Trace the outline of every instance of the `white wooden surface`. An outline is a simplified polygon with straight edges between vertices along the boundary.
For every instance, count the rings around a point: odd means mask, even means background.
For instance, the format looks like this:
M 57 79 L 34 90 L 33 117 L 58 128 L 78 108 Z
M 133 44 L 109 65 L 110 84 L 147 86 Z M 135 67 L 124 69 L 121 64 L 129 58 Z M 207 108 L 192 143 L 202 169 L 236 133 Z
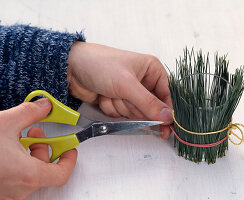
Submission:
M 56 30 L 78 31 L 84 29 L 88 42 L 98 43 L 134 51 L 152 54 L 158 57 L 173 70 L 176 56 L 182 55 L 182 49 L 186 46 L 193 46 L 197 49 L 201 48 L 205 51 L 227 53 L 230 60 L 231 72 L 244 63 L 244 1 L 240 0 L 207 0 L 203 1 L 199 0 L 122 0 L 90 0 L 67 0 L 63 1 L 59 0 L 0 0 L 0 18 L 3 24 L 26 23 Z M 99 199 L 110 200 L 144 199 L 195 200 L 217 199 L 226 200 L 239 200 L 244 199 L 244 145 L 238 147 L 231 144 L 227 156 L 219 160 L 213 165 L 207 165 L 206 163 L 196 164 L 177 156 L 173 144 L 173 136 L 166 142 L 155 136 L 107 136 L 88 140 L 78 147 L 79 155 L 76 167 L 69 181 L 65 186 L 57 188 L 45 188 L 35 193 L 28 199 L 32 200 L 47 199 L 71 199 L 76 200 L 80 199 L 89 200 Z M 74 127 L 54 124 L 40 124 L 48 136 L 63 135 L 78 129 Z M 244 113 L 244 102 L 242 97 L 240 105 L 234 115 L 235 120 L 243 123 Z

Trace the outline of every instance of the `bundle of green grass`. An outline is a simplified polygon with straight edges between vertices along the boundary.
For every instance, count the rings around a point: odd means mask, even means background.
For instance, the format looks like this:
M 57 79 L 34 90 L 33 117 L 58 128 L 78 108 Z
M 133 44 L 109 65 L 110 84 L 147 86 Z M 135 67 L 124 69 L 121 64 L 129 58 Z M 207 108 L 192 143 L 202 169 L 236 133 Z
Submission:
M 244 71 L 243 67 L 238 68 L 233 75 L 229 74 L 228 69 L 229 61 L 226 60 L 226 56 L 219 57 L 218 55 L 215 55 L 215 72 L 211 72 L 210 67 L 209 54 L 205 55 L 200 51 L 195 53 L 193 49 L 190 51 L 186 48 L 184 51 L 184 56 L 176 60 L 176 74 L 170 73 L 169 80 L 169 86 L 174 112 L 175 121 L 174 126 L 174 130 L 176 134 L 174 140 L 179 156 L 183 156 L 187 159 L 198 163 L 204 160 L 208 163 L 215 163 L 218 157 L 223 157 L 228 149 L 228 137 L 227 139 L 228 126 L 231 124 L 232 116 L 239 102 L 244 89 L 244 83 L 243 79 Z M 211 144 L 216 144 L 212 146 Z

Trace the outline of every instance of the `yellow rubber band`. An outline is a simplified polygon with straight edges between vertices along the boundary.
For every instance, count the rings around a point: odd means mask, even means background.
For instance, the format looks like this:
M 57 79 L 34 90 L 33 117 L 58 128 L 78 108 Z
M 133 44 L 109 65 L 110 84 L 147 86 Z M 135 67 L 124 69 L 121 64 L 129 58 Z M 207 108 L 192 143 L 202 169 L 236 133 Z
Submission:
M 234 144 L 236 145 L 240 145 L 243 141 L 244 143 L 244 134 L 242 129 L 240 128 L 243 127 L 244 129 L 244 125 L 239 123 L 234 123 L 236 124 L 231 124 L 229 128 L 228 129 L 227 135 L 229 140 Z M 238 143 L 234 142 L 231 138 L 230 135 L 233 135 L 241 141 Z M 232 131 L 236 129 L 238 129 L 240 131 L 242 138 L 241 138 Z
M 243 141 L 244 143 L 244 134 L 241 128 L 242 126 L 244 129 L 244 125 L 239 123 L 237 123 L 233 124 L 232 121 L 228 124 L 228 126 L 222 129 L 217 131 L 207 132 L 200 132 L 202 133 L 190 131 L 184 128 L 179 124 L 175 118 L 174 111 L 172 113 L 173 119 L 177 126 L 184 131 L 191 134 L 198 135 L 205 135 L 216 134 L 224 131 L 228 129 L 227 134 L 228 138 L 232 143 L 236 145 L 240 145 Z M 230 137 L 230 135 L 234 135 L 236 138 L 240 140 L 240 142 L 238 143 L 234 142 Z M 240 131 L 241 135 L 241 138 L 232 131 L 236 129 L 238 129 Z

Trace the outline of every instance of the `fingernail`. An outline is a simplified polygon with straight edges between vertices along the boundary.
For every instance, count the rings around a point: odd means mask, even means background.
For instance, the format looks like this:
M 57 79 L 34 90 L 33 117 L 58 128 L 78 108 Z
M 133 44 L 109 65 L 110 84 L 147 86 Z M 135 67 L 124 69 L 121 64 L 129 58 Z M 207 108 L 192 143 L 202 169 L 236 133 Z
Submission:
M 50 101 L 46 98 L 43 98 L 39 99 L 33 103 L 37 103 L 39 106 L 44 107 L 50 106 Z
M 172 113 L 171 109 L 167 108 L 163 108 L 160 113 L 159 115 L 160 119 L 161 120 L 166 123 L 171 123 L 173 120 Z

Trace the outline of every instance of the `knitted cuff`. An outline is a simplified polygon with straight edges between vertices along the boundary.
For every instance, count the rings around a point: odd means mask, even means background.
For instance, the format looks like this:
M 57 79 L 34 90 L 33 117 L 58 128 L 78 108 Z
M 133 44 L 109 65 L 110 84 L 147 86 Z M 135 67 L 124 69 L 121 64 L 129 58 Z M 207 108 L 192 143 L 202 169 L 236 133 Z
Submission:
M 77 110 L 81 103 L 81 101 L 72 97 L 68 94 L 67 71 L 67 61 L 69 52 L 74 41 L 86 41 L 82 33 L 71 34 L 52 31 L 26 25 L 15 25 L 13 26 L 0 26 L 0 80 L 0 91 L 1 109 L 6 109 L 20 104 L 31 91 L 39 89 L 47 91 L 57 99 L 68 106 Z

